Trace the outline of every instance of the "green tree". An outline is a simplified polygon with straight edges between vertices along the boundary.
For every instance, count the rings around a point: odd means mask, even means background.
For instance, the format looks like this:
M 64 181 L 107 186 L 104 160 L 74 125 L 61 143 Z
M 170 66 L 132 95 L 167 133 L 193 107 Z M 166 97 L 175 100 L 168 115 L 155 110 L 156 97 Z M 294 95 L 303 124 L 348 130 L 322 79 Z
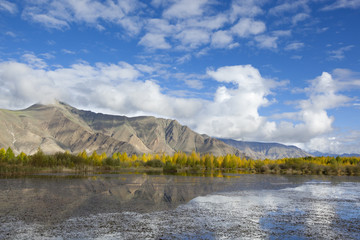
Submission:
M 23 152 L 21 152 L 17 157 L 18 161 L 22 163 L 24 166 L 26 164 L 28 160 L 28 156 Z
M 47 165 L 47 157 L 43 152 L 40 147 L 39 147 L 37 152 L 33 155 L 31 156 L 31 160 L 30 160 L 32 165 L 38 167 L 46 167 Z
M 11 162 L 15 160 L 15 155 L 10 147 L 8 147 L 7 151 L 6 149 L 5 159 L 7 162 Z
M 3 148 L 1 148 L 0 151 L 0 161 L 5 161 L 6 150 Z

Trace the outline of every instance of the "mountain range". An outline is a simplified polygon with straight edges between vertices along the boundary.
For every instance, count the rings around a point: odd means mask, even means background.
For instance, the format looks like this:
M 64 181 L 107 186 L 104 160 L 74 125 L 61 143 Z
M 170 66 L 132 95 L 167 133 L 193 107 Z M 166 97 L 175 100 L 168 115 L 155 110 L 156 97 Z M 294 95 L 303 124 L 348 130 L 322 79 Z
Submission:
M 272 159 L 293 158 L 310 156 L 312 155 L 295 146 L 289 146 L 277 143 L 250 142 L 242 141 L 238 141 L 230 139 L 219 139 L 231 146 L 232 146 L 243 152 L 247 156 L 253 159 Z
M 196 133 L 186 126 L 180 125 L 176 120 L 172 120 L 152 117 L 130 117 L 109 115 L 80 110 L 61 102 L 57 102 L 53 104 L 48 105 L 36 104 L 24 110 L 0 110 L 0 147 L 11 147 L 15 153 L 23 152 L 29 154 L 35 153 L 39 147 L 46 153 L 51 153 L 68 151 L 72 153 L 76 153 L 86 150 L 89 154 L 96 150 L 99 153 L 105 152 L 108 156 L 115 152 L 127 152 L 128 154 L 159 153 L 173 154 L 177 151 L 182 151 L 188 153 L 195 151 L 201 153 L 212 153 L 216 155 L 235 154 L 240 156 L 244 156 L 239 150 L 226 144 L 218 139 Z
M 311 152 L 311 155 L 320 157 L 322 156 L 337 157 L 337 156 L 342 157 L 360 157 L 360 154 L 358 153 L 346 153 L 340 154 L 326 153 L 317 151 L 315 152 Z
M 56 102 L 48 105 L 36 104 L 24 110 L 12 110 L 0 109 L 0 148 L 11 147 L 15 153 L 23 152 L 27 154 L 33 154 L 40 148 L 46 153 L 51 153 L 68 151 L 72 153 L 76 153 L 86 150 L 89 154 L 96 150 L 99 153 L 105 152 L 108 156 L 115 152 L 125 152 L 129 154 L 160 153 L 172 154 L 178 151 L 189 153 L 193 151 L 201 153 L 210 153 L 217 155 L 235 154 L 239 156 L 255 159 L 275 159 L 289 157 L 302 157 L 311 155 L 294 146 L 287 146 L 276 143 L 266 143 L 237 141 L 230 139 L 217 139 L 203 134 L 199 134 L 174 120 L 153 117 L 149 116 L 133 117 L 110 115 L 77 109 L 63 102 Z

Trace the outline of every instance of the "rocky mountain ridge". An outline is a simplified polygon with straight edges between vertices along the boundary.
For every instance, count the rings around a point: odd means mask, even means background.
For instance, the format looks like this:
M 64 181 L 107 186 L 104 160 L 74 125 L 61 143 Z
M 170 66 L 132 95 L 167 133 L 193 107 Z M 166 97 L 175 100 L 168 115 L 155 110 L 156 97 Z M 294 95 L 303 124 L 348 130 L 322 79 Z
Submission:
M 11 147 L 16 153 L 23 152 L 30 154 L 35 153 L 39 147 L 46 153 L 51 153 L 68 151 L 72 153 L 76 153 L 85 150 L 90 153 L 95 150 L 100 153 L 104 152 L 109 155 L 115 152 L 127 152 L 128 154 L 157 153 L 161 153 L 172 154 L 177 151 L 181 151 L 189 153 L 194 150 L 200 153 L 212 153 L 216 155 L 234 154 L 244 156 L 239 150 L 226 144 L 220 140 L 196 133 L 186 126 L 181 125 L 175 120 L 164 119 L 152 117 L 135 117 L 131 118 L 122 116 L 109 115 L 80 110 L 59 101 L 54 104 L 48 105 L 36 104 L 26 109 L 16 111 L 0 109 L 0 147 Z

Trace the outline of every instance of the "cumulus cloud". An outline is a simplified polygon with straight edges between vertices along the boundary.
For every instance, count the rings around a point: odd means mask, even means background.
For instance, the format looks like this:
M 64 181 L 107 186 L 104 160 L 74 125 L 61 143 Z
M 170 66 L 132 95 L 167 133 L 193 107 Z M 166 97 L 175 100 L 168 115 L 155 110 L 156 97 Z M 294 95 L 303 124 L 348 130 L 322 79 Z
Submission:
M 233 37 L 232 36 L 228 31 L 223 31 L 222 30 L 215 32 L 212 36 L 211 45 L 216 48 L 222 48 L 230 46 L 233 41 Z
M 9 106 L 17 108 L 19 107 L 23 107 L 30 103 L 37 102 L 49 102 L 56 98 L 60 97 L 58 89 L 54 82 L 47 76 L 47 72 L 45 70 L 33 68 L 25 64 L 16 62 L 4 62 L 0 64 L 0 82 L 2 86 L 0 90 L 1 99 L 0 102 L 5 106 Z
M 265 97 L 271 93 L 270 89 L 276 86 L 276 82 L 270 79 L 266 79 L 261 76 L 258 70 L 250 65 L 238 66 L 234 66 L 222 67 L 216 70 L 208 70 L 207 74 L 218 82 L 226 84 L 232 84 L 233 86 L 228 87 L 224 85 L 218 88 L 214 96 L 214 100 L 206 105 L 202 111 L 202 115 L 198 119 L 202 124 L 196 127 L 202 132 L 208 133 L 217 136 L 228 137 L 232 136 L 238 138 L 242 137 L 259 130 L 265 125 L 268 126 L 264 118 L 259 115 L 258 109 L 269 104 L 269 100 Z
M 245 1 L 239 0 L 237 0 L 232 2 L 231 11 L 231 19 L 234 20 L 238 18 L 239 16 L 242 17 L 254 17 L 258 15 L 263 13 L 263 11 L 261 8 L 262 1 L 252 0 Z
M 153 49 L 167 49 L 171 48 L 171 46 L 165 39 L 165 35 L 159 34 L 148 33 L 140 40 L 139 44 L 147 47 Z
M 250 35 L 256 35 L 261 33 L 265 31 L 266 29 L 265 23 L 261 21 L 256 21 L 252 19 L 248 18 L 241 18 L 238 23 L 231 28 L 232 32 L 240 37 L 246 37 Z
M 182 41 L 182 46 L 186 47 L 195 48 L 207 43 L 210 41 L 210 37 L 208 32 L 203 29 L 186 29 L 178 34 L 176 37 L 181 43 Z
M 155 67 L 144 65 L 132 65 L 125 62 L 114 64 L 98 63 L 93 65 L 83 62 L 64 68 L 49 69 L 36 56 L 29 54 L 23 57 L 29 63 L 9 62 L 0 63 L 0 106 L 17 108 L 24 107 L 36 102 L 48 103 L 56 98 L 78 107 L 89 109 L 104 109 L 111 113 L 124 114 L 129 116 L 140 115 L 152 115 L 178 119 L 182 123 L 188 125 L 198 132 L 208 134 L 212 136 L 251 140 L 274 141 L 306 145 L 318 142 L 317 138 L 322 138 L 333 131 L 334 118 L 327 111 L 350 103 L 352 99 L 338 92 L 350 86 L 359 86 L 359 79 L 357 74 L 343 69 L 337 69 L 333 74 L 325 73 L 311 81 L 305 91 L 307 98 L 295 101 L 297 111 L 278 115 L 277 119 L 260 115 L 259 110 L 277 102 L 273 100 L 273 91 L 286 83 L 263 77 L 255 67 L 248 65 L 225 66 L 217 69 L 210 69 L 206 71 L 207 77 L 217 82 L 217 86 L 212 97 L 206 99 L 184 97 L 167 94 L 159 83 L 149 75 L 156 71 Z M 194 89 L 203 88 L 202 81 L 189 77 L 184 80 L 185 84 Z M 339 84 L 340 78 L 347 76 L 343 84 Z
M 238 137 L 252 133 L 264 125 L 268 125 L 258 112 L 258 107 L 265 106 L 270 103 L 266 97 L 271 93 L 271 89 L 277 86 L 275 81 L 261 77 L 259 71 L 250 65 L 226 67 L 207 71 L 208 76 L 224 85 L 218 87 L 212 100 L 175 97 L 164 93 L 161 87 L 155 80 L 147 79 L 133 66 L 124 62 L 113 64 L 98 63 L 93 66 L 86 63 L 78 63 L 68 68 L 46 69 L 40 69 L 32 65 L 15 62 L 2 62 L 0 66 L 1 97 L 0 103 L 4 106 L 22 107 L 35 102 L 48 102 L 55 98 L 59 99 L 75 106 L 81 106 L 85 108 L 94 108 L 107 109 L 112 112 L 129 115 L 147 114 L 179 119 L 180 121 L 193 127 L 197 130 L 215 136 L 234 136 Z M 202 84 L 199 80 L 187 79 L 186 84 L 194 88 L 201 88 Z M 143 69 L 142 65 L 137 67 Z
M 281 141 L 291 141 L 291 139 L 296 139 L 302 143 L 307 142 L 314 138 L 333 131 L 332 125 L 334 121 L 333 117 L 328 115 L 327 110 L 342 106 L 352 100 L 344 95 L 338 93 L 339 89 L 339 85 L 337 83 L 329 73 L 324 72 L 323 74 L 310 82 L 310 86 L 306 90 L 308 97 L 307 99 L 299 100 L 297 104 L 299 111 L 292 114 L 283 113 L 289 117 L 292 117 L 292 120 L 301 122 L 297 124 L 290 122 L 281 121 L 278 125 L 278 131 L 274 132 L 274 136 Z
M 48 103 L 55 99 L 59 99 L 75 106 L 81 106 L 87 108 L 94 108 L 107 109 L 112 112 L 131 115 L 148 114 L 160 116 L 177 117 L 188 117 L 194 114 L 201 106 L 201 100 L 197 100 L 176 98 L 163 94 L 160 86 L 154 80 L 138 80 L 142 74 L 133 66 L 124 62 L 113 64 L 98 63 L 94 66 L 84 63 L 75 64 L 68 68 L 58 68 L 54 70 L 50 70 L 40 69 L 31 65 L 15 62 L 4 62 L 0 64 L 0 82 L 2 86 L 0 93 L 1 97 L 0 103 L 4 106 L 10 106 L 18 108 L 37 102 Z M 142 65 L 138 67 L 144 69 Z

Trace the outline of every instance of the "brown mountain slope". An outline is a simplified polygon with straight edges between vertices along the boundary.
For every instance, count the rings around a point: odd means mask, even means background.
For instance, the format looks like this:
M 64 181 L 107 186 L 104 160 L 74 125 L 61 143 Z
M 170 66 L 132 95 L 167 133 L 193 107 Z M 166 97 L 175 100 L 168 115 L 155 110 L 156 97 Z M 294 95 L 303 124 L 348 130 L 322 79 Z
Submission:
M 90 112 L 76 109 L 66 104 L 60 102 L 50 105 L 43 105 L 37 104 L 21 111 L 0 110 L 0 147 L 10 147 L 17 153 L 22 151 L 28 154 L 32 154 L 36 152 L 39 146 L 45 153 L 52 153 L 60 151 L 68 151 L 75 153 L 85 150 L 90 153 L 96 150 L 98 153 L 105 152 L 109 155 L 115 152 L 121 152 L 125 151 L 130 154 L 135 153 L 139 154 L 144 153 L 155 153 L 164 152 L 168 154 L 172 154 L 177 151 L 181 151 L 189 153 L 194 150 L 201 153 L 212 153 L 216 155 L 233 154 L 242 155 L 240 151 L 235 148 L 228 145 L 223 142 L 205 135 L 197 134 L 188 127 L 180 125 L 177 121 L 152 117 L 138 117 L 130 118 L 123 116 L 116 116 Z

